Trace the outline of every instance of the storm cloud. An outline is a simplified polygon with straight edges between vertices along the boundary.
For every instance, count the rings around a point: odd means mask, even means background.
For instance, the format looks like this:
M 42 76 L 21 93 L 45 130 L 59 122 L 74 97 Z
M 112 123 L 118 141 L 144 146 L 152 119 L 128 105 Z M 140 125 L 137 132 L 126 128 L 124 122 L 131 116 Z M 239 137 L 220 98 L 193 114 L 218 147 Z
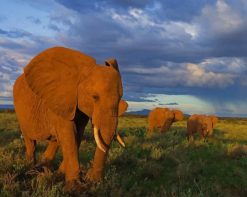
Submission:
M 247 115 L 242 109 L 246 109 L 247 97 L 247 37 L 247 2 L 239 0 L 234 1 L 226 0 L 204 0 L 196 2 L 192 0 L 185 1 L 173 0 L 157 1 L 139 0 L 129 1 L 131 0 L 119 1 L 115 0 L 105 1 L 94 0 L 92 1 L 68 0 L 36 1 L 25 0 L 26 12 L 20 14 L 23 26 L 11 24 L 12 19 L 10 15 L 0 13 L 0 53 L 5 55 L 0 60 L 0 87 L 1 95 L 10 95 L 12 85 L 14 80 L 31 57 L 46 48 L 56 45 L 60 45 L 77 49 L 95 57 L 98 63 L 103 63 L 106 58 L 113 57 L 117 58 L 123 78 L 124 90 L 124 97 L 133 102 L 156 102 L 149 99 L 149 94 L 180 95 L 190 95 L 208 103 L 215 109 L 216 113 L 227 116 L 237 114 L 238 107 L 241 116 Z M 170 100 L 161 103 L 178 103 Z M 36 16 L 31 15 L 36 10 Z M 228 107 L 234 105 L 234 110 Z M 18 0 L 16 6 L 21 5 Z M 185 113 L 193 113 L 192 110 Z

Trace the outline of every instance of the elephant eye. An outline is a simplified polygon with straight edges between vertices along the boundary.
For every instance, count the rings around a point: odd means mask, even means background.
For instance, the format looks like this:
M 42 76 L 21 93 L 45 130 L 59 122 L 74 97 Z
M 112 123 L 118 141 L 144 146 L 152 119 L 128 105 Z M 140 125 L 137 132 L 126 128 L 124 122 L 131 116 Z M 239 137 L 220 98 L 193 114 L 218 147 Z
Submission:
M 96 101 L 100 100 L 99 99 L 99 96 L 97 95 L 93 95 L 93 99 Z

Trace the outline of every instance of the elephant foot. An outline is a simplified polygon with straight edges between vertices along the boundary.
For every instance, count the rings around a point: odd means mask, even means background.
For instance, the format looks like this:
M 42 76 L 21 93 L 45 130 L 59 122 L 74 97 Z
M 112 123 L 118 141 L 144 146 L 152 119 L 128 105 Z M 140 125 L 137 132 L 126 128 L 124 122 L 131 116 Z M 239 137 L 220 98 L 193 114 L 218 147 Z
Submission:
M 52 171 L 53 169 L 52 170 L 52 165 L 51 161 L 47 160 L 41 160 L 41 161 L 37 163 L 34 167 L 38 169 L 46 168 Z
M 88 188 L 88 184 L 80 182 L 79 180 L 72 180 L 67 182 L 66 183 L 64 187 L 64 191 L 70 194 L 78 194 L 79 191 L 81 195 L 81 192 L 85 192 Z
M 86 175 L 85 179 L 88 181 L 93 182 L 100 182 L 102 179 L 102 174 L 99 172 L 95 172 L 91 167 L 91 170 L 90 168 L 86 174 Z

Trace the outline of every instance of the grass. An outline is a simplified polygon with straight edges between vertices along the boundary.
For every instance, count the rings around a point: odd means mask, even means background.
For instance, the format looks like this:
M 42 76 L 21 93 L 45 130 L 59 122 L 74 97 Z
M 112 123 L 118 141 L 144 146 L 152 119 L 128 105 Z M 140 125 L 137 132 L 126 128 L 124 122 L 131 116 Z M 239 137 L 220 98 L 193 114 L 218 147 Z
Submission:
M 185 121 L 178 122 L 173 125 L 170 131 L 162 135 L 157 133 L 152 136 L 147 137 L 146 133 L 147 119 L 144 117 L 132 116 L 126 116 L 119 119 L 119 130 L 125 141 L 127 146 L 124 150 L 115 142 L 112 143 L 112 147 L 108 157 L 106 170 L 103 182 L 91 187 L 84 193 L 78 194 L 80 196 L 223 196 L 247 196 L 247 119 L 221 119 L 215 129 L 213 137 L 209 139 L 208 143 L 203 142 L 198 135 L 193 142 L 188 142 L 185 137 L 186 123 Z M 70 196 L 63 191 L 64 179 L 55 175 L 54 170 L 45 169 L 44 171 L 40 172 L 33 170 L 25 159 L 25 147 L 20 135 L 17 121 L 14 113 L 0 113 L 0 196 Z M 95 148 L 95 143 L 88 127 L 84 139 L 80 148 L 80 160 L 82 171 L 88 168 L 93 156 Z M 56 156 L 53 166 L 56 170 L 62 158 L 60 151 Z M 38 156 L 45 150 L 46 142 L 40 142 L 38 148 Z

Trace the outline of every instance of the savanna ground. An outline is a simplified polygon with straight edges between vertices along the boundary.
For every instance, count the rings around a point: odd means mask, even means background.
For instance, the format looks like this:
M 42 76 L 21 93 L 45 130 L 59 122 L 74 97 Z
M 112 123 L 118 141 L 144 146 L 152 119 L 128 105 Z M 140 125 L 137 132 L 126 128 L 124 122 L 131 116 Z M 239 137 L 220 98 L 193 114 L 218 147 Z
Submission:
M 206 143 L 199 139 L 198 135 L 194 142 L 188 142 L 185 136 L 186 121 L 175 123 L 170 131 L 165 134 L 156 134 L 150 137 L 146 136 L 145 128 L 148 120 L 144 117 L 132 116 L 120 117 L 119 128 L 127 146 L 125 149 L 121 148 L 117 142 L 113 142 L 107 162 L 106 172 L 102 183 L 91 186 L 85 193 L 81 193 L 80 196 L 225 196 L 247 196 L 247 119 L 221 119 L 215 129 L 214 136 Z M 39 171 L 32 169 L 25 159 L 25 149 L 23 141 L 20 137 L 20 134 L 16 117 L 14 113 L 0 113 L 0 196 L 70 196 L 63 191 L 64 179 L 60 177 L 55 176 L 54 170 L 43 169 L 43 171 Z M 82 172 L 89 168 L 94 153 L 95 143 L 88 127 L 84 139 L 80 148 L 80 160 Z M 38 158 L 45 149 L 45 141 L 38 144 Z M 59 151 L 53 165 L 56 170 L 62 157 Z

